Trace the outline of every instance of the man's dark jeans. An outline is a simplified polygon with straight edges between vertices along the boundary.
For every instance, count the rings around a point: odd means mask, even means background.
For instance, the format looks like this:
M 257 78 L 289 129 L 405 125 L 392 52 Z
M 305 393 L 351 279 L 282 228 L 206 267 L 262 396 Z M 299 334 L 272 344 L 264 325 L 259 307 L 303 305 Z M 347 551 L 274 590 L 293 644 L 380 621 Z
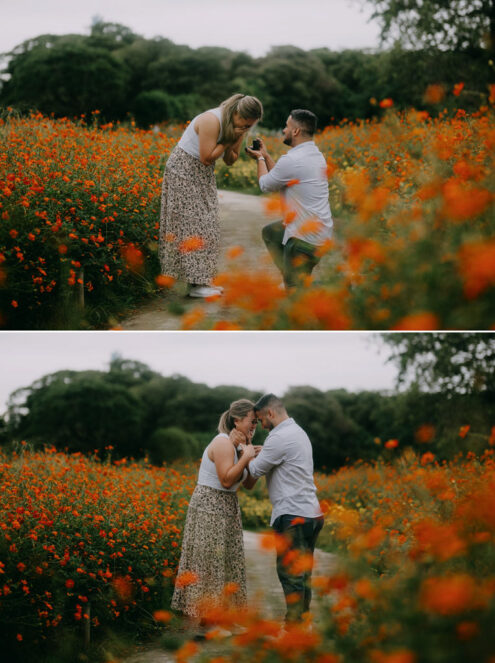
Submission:
M 302 280 L 305 275 L 310 275 L 320 258 L 315 255 L 316 246 L 298 238 L 290 238 L 284 246 L 282 243 L 285 227 L 281 221 L 277 221 L 264 227 L 262 231 L 262 238 L 276 265 L 282 274 L 286 287 L 290 288 L 300 286 Z
M 293 515 L 281 515 L 273 523 L 274 532 L 285 536 L 289 544 L 289 550 L 277 555 L 277 573 L 283 589 L 287 606 L 286 621 L 295 621 L 300 620 L 303 613 L 309 610 L 311 599 L 311 578 L 312 570 L 307 568 L 301 569 L 294 569 L 291 551 L 295 551 L 298 553 L 313 556 L 317 538 L 323 526 L 324 520 L 323 516 L 316 518 L 304 518 Z

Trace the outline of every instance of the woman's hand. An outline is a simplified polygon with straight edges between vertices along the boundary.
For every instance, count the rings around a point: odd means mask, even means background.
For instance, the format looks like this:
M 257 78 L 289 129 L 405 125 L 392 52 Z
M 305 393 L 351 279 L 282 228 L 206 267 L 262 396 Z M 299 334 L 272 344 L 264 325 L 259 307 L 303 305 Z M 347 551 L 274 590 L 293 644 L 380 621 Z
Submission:
M 261 446 L 263 445 L 254 445 L 253 447 L 255 451 L 255 457 L 258 456 L 263 447 Z
M 235 447 L 239 447 L 238 446 L 246 443 L 246 436 L 241 432 L 235 428 L 230 431 L 229 436 L 230 441 L 234 444 Z
M 240 446 L 240 450 L 242 453 L 243 458 L 251 459 L 255 457 L 255 449 L 253 445 L 251 444 L 241 444 Z

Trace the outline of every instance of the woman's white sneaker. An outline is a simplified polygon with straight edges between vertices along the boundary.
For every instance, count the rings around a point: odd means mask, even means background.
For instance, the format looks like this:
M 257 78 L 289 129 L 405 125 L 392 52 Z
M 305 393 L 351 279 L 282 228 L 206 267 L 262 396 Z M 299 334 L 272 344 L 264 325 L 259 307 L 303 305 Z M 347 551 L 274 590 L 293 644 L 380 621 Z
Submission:
M 187 295 L 190 297 L 201 298 L 207 298 L 220 296 L 223 292 L 218 288 L 212 286 L 202 285 L 192 286 Z

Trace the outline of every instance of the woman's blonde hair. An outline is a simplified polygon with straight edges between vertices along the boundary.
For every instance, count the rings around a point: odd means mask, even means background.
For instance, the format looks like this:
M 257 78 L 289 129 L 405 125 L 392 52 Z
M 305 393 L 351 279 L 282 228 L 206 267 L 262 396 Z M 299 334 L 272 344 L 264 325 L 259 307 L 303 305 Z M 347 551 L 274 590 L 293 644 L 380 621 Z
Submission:
M 226 144 L 235 142 L 235 136 L 233 132 L 233 117 L 234 113 L 238 113 L 242 119 L 253 119 L 258 120 L 262 119 L 263 113 L 263 107 L 260 101 L 256 97 L 239 93 L 233 95 L 221 103 L 220 106 L 222 113 L 222 142 Z
M 235 426 L 235 420 L 244 418 L 250 412 L 254 410 L 254 403 L 247 399 L 240 399 L 231 403 L 229 409 L 221 415 L 218 426 L 218 431 L 221 433 L 229 434 Z

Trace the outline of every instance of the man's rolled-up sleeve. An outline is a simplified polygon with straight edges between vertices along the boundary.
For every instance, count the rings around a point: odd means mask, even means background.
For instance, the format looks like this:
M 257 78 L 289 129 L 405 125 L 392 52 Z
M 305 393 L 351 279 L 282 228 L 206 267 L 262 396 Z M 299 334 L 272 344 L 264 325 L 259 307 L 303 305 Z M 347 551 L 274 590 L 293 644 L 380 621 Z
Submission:
M 249 462 L 248 470 L 252 477 L 257 478 L 267 474 L 272 468 L 280 464 L 283 460 L 283 452 L 280 448 L 280 445 L 276 445 L 271 441 L 264 445 L 258 456 Z
M 269 172 L 259 178 L 259 184 L 260 188 L 263 193 L 277 191 L 287 186 L 287 183 L 293 178 L 293 174 L 291 174 L 291 163 L 287 155 L 283 155 Z

